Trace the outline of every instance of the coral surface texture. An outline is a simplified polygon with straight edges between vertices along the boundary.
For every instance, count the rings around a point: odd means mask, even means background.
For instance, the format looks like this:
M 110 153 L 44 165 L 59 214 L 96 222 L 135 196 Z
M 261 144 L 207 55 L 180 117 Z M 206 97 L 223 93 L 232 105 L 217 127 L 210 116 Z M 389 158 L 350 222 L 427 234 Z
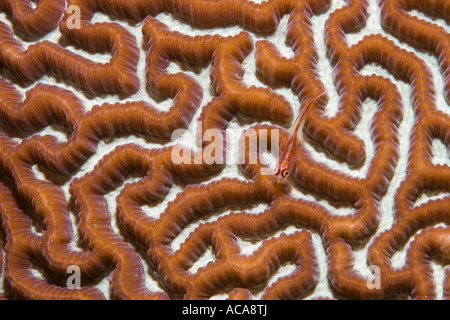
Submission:
M 450 0 L 7 0 L 0 0 L 0 298 L 10 299 L 450 299 Z M 297 139 L 289 153 L 291 160 L 288 177 L 280 182 L 273 173 L 293 133 Z M 297 135 L 291 129 L 305 106 L 311 105 Z

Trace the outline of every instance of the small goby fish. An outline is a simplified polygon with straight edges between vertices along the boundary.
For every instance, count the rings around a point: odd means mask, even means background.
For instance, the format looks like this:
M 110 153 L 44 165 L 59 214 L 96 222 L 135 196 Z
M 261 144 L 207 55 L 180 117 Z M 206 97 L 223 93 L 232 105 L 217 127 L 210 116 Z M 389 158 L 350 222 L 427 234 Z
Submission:
M 291 128 L 287 142 L 274 173 L 277 179 L 277 183 L 281 183 L 289 174 L 292 157 L 299 141 L 302 141 L 302 133 L 305 120 L 311 108 L 317 100 L 325 94 L 324 92 L 316 97 L 308 103 L 307 103 L 305 107 L 301 109 L 297 118 Z

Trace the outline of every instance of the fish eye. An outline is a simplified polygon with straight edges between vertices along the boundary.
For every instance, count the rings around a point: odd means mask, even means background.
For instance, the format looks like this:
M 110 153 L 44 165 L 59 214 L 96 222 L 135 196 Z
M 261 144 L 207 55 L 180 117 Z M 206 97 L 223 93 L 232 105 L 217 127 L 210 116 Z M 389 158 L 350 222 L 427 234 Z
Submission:
M 274 173 L 275 175 L 279 174 L 280 170 L 279 168 L 275 168 Z
M 282 173 L 283 178 L 284 177 L 287 177 L 289 173 L 289 171 L 288 170 L 284 170 Z

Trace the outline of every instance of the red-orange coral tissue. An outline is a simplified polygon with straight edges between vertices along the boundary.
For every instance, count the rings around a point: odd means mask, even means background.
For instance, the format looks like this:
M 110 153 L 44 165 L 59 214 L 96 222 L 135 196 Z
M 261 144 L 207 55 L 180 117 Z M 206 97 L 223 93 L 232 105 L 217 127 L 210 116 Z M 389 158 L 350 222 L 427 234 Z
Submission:
M 0 145 L 1 297 L 8 299 L 204 299 L 212 297 L 247 299 L 351 298 L 356 299 L 450 299 L 450 171 L 448 155 L 450 148 L 450 0 L 339 0 L 227 0 L 0 0 Z M 239 126 L 247 136 L 236 137 L 245 161 L 235 164 L 194 161 L 208 146 L 207 140 L 195 148 L 184 148 L 192 162 L 179 164 L 172 157 L 181 142 L 172 139 L 174 131 L 191 127 L 196 122 L 199 135 L 212 130 L 226 137 L 228 128 Z M 273 175 L 260 173 L 270 168 L 270 161 L 249 162 L 252 137 L 270 151 L 274 138 L 279 138 L 281 151 L 287 139 L 289 128 L 299 107 L 326 91 L 308 116 L 302 133 L 305 139 L 296 146 L 291 174 L 282 184 Z M 285 46 L 292 48 L 292 56 L 284 56 L 272 40 L 286 16 Z M 253 54 L 255 83 L 247 84 L 245 63 Z M 210 85 L 206 88 L 194 77 L 207 69 Z M 79 272 L 80 285 L 70 288 L 70 269 Z M 368 116 L 368 136 L 360 136 L 359 124 Z M 436 145 L 443 147 L 443 161 L 435 163 Z M 332 69 L 332 79 L 323 79 L 323 65 Z M 68 139 L 59 139 L 48 128 L 58 128 Z M 368 115 L 363 106 L 373 100 L 374 114 Z M 313 22 L 318 17 L 326 17 L 320 31 Z M 280 87 L 296 98 L 296 104 L 281 94 Z M 158 105 L 166 100 L 172 104 L 166 111 Z M 326 111 L 332 103 L 338 106 L 334 115 Z M 250 243 L 254 250 L 245 251 L 243 242 Z M 232 35 L 223 35 L 229 29 L 241 29 Z M 107 57 L 106 62 L 96 60 L 99 53 Z M 221 141 L 225 151 L 230 140 Z M 268 158 L 268 153 L 259 153 L 260 159 Z M 271 134 L 263 141 L 260 132 Z M 172 73 L 174 63 L 182 69 Z M 366 73 L 374 66 L 379 73 Z M 360 41 L 349 41 L 361 33 Z

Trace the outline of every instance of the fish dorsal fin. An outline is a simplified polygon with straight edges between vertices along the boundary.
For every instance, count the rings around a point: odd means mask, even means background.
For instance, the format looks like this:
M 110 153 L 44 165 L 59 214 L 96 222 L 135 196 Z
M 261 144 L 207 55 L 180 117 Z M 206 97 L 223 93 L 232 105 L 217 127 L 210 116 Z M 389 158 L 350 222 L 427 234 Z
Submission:
M 324 92 L 308 102 L 305 106 L 301 108 L 297 117 L 294 123 L 291 128 L 289 135 L 289 139 L 294 136 L 296 135 L 297 139 L 299 140 L 303 140 L 302 133 L 304 124 L 307 117 L 315 102 L 324 95 L 325 95 L 325 92 Z

